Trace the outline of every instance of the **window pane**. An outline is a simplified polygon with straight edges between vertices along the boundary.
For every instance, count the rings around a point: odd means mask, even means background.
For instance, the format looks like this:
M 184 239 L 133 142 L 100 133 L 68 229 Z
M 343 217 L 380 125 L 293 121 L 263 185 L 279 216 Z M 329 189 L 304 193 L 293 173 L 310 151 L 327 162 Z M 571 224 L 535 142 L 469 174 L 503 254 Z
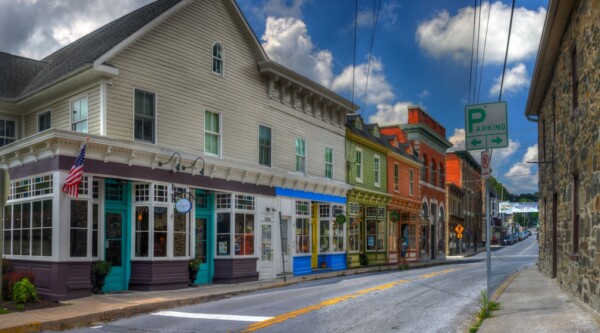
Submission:
M 230 213 L 217 213 L 217 240 L 216 249 L 218 255 L 230 255 Z
M 6 124 L 6 137 L 13 138 L 17 137 L 16 136 L 16 130 L 15 132 L 16 125 L 14 121 L 8 121 L 7 119 Z
M 87 228 L 87 201 L 73 200 L 71 202 L 71 228 Z

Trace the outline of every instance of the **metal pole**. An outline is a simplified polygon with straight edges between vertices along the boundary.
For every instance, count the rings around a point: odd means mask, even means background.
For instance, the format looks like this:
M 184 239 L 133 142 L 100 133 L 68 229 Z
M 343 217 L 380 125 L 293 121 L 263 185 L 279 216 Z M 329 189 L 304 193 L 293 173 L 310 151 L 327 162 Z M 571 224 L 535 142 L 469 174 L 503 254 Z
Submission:
M 279 211 L 279 215 L 280 233 L 280 237 L 281 249 L 282 249 L 281 253 L 282 257 L 283 277 L 284 282 L 286 282 L 285 260 L 285 252 L 283 248 L 284 244 L 283 245 L 283 241 L 282 224 L 282 217 L 281 211 Z
M 490 201 L 489 194 L 489 179 L 485 178 L 485 189 L 486 217 L 485 222 L 486 220 L 486 229 L 485 227 L 486 235 L 486 241 L 487 263 L 487 290 L 488 300 L 490 296 L 491 287 L 491 246 L 490 241 L 491 237 L 490 218 L 489 199 Z

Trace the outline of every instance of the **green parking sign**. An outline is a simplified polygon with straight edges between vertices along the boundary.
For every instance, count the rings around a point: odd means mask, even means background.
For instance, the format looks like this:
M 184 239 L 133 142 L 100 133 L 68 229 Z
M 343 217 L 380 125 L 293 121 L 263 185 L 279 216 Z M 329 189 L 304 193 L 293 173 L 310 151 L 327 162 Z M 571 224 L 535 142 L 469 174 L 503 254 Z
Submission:
M 465 140 L 467 150 L 477 150 L 508 147 L 508 136 L 507 107 L 506 102 L 498 102 L 496 103 L 490 103 L 471 105 L 465 107 Z

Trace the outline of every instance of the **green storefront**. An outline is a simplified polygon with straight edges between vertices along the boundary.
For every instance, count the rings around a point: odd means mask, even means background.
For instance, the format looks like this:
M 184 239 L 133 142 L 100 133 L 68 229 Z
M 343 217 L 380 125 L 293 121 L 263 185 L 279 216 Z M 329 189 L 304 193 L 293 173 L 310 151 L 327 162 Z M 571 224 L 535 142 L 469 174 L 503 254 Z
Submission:
M 388 229 L 387 206 L 391 198 L 387 191 L 387 154 L 389 149 L 386 145 L 377 125 L 365 125 L 361 117 L 357 115 L 352 115 L 347 118 L 346 131 L 346 154 L 348 170 L 348 183 L 354 187 L 348 194 L 347 213 L 348 211 L 347 245 L 348 250 L 347 263 L 349 268 L 362 266 L 387 264 L 387 233 Z

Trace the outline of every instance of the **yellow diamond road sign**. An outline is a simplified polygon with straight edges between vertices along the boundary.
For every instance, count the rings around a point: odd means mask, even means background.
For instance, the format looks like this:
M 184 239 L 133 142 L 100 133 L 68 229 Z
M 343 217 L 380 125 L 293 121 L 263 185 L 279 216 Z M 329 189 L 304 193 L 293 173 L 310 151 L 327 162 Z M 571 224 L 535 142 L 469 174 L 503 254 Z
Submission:
M 462 225 L 458 224 L 455 228 L 454 230 L 459 234 L 462 234 L 463 230 L 464 232 L 464 227 Z

